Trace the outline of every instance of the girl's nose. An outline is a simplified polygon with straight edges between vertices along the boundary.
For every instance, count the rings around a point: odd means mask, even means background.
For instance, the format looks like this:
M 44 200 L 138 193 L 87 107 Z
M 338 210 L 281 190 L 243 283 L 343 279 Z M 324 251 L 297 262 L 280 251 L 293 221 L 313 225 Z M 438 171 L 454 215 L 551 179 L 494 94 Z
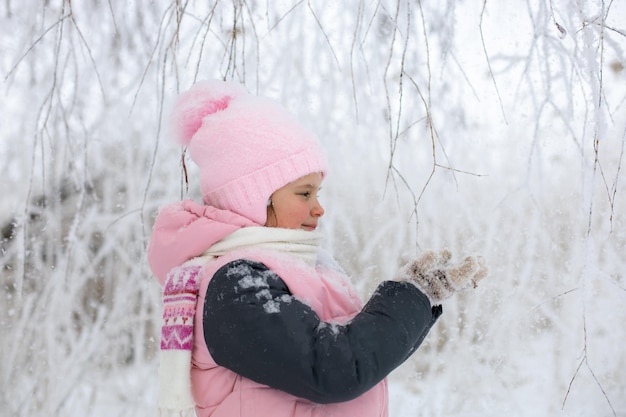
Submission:
M 324 209 L 317 199 L 316 200 L 311 210 L 311 213 L 312 217 L 322 217 L 324 214 Z

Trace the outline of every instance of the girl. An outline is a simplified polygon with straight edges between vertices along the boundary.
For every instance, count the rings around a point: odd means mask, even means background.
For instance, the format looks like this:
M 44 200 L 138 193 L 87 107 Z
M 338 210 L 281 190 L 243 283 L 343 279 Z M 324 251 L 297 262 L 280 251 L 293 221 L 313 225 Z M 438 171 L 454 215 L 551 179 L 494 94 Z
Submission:
M 386 376 L 416 350 L 441 313 L 441 300 L 475 284 L 487 274 L 479 258 L 468 257 L 459 265 L 450 265 L 450 252 L 429 252 L 403 267 L 393 280 L 383 282 L 363 307 L 350 281 L 332 259 L 319 248 L 320 237 L 316 229 L 324 211 L 316 197 L 327 170 L 325 159 L 316 139 L 273 101 L 248 94 L 240 85 L 227 82 L 198 82 L 178 99 L 173 111 L 173 124 L 181 144 L 188 146 L 191 158 L 199 167 L 203 205 L 187 200 L 163 207 L 156 220 L 148 251 L 149 266 L 163 287 L 164 307 L 160 364 L 160 409 L 178 414 L 191 411 L 194 406 L 198 417 L 388 416 Z

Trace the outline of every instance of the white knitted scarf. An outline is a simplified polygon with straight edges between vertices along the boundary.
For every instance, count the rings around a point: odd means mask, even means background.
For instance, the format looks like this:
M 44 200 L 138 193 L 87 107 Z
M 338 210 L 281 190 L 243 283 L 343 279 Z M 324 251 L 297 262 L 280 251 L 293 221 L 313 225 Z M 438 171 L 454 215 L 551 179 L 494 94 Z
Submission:
M 316 263 L 321 237 L 318 233 L 295 229 L 259 227 L 244 227 L 230 234 L 214 244 L 201 255 L 173 268 L 168 274 L 163 290 L 163 314 L 159 376 L 159 385 L 158 404 L 160 416 L 193 416 L 194 403 L 191 393 L 190 371 L 193 342 L 193 327 L 200 280 L 199 273 L 204 265 L 209 261 L 234 250 L 249 248 L 258 248 L 269 249 L 291 254 L 312 265 Z
M 206 256 L 215 257 L 223 255 L 234 250 L 252 247 L 258 248 L 269 249 L 291 254 L 304 260 L 309 263 L 314 264 L 317 258 L 318 248 L 321 236 L 315 232 L 311 232 L 298 229 L 292 229 L 261 227 L 244 227 L 232 233 L 213 245 L 200 256 L 204 257 Z

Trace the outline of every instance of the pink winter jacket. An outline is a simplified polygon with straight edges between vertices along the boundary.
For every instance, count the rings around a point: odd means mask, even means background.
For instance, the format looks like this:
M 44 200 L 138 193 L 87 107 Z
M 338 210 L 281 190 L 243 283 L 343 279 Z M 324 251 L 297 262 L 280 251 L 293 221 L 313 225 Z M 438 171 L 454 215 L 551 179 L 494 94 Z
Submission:
M 351 401 L 329 404 L 316 404 L 244 378 L 216 364 L 208 351 L 203 334 L 203 310 L 197 307 L 194 331 L 193 365 L 191 373 L 193 393 L 198 417 L 259 417 L 263 416 L 282 417 L 387 417 L 388 404 L 387 383 L 385 379 L 366 393 Z M 347 322 L 362 309 L 362 305 L 352 286 L 344 276 L 319 264 L 315 268 L 292 256 L 264 250 L 250 250 L 233 251 L 212 262 L 202 270 L 198 306 L 204 305 L 204 299 L 210 279 L 221 266 L 238 259 L 247 259 L 261 262 L 283 279 L 294 296 L 309 305 L 324 322 L 341 323 Z
M 206 265 L 202 272 L 194 326 L 194 339 L 192 357 L 192 389 L 198 417 L 259 417 L 263 416 L 282 417 L 386 417 L 388 405 L 387 384 L 385 380 L 357 398 L 346 402 L 327 404 L 317 404 L 252 381 L 216 364 L 208 351 L 203 334 L 203 312 L 202 307 L 209 282 L 215 271 L 230 261 L 243 258 L 261 262 L 275 272 L 285 281 L 293 295 L 309 305 L 323 321 L 346 322 L 361 310 L 361 304 L 351 284 L 338 272 L 319 266 L 315 268 L 289 255 L 269 255 L 267 251 L 255 250 L 245 250 L 224 255 Z M 156 221 L 148 250 L 148 260 L 155 275 L 162 285 L 170 269 L 198 255 L 225 236 L 242 227 L 257 225 L 236 214 L 197 204 L 189 199 L 166 207 L 161 211 Z
M 195 311 L 191 377 L 192 392 L 199 417 L 386 417 L 388 406 L 386 375 L 403 362 L 417 349 L 441 313 L 441 306 L 431 306 L 427 297 L 412 284 L 392 281 L 381 283 L 364 308 L 346 276 L 326 262 L 317 262 L 314 266 L 291 254 L 255 247 L 233 250 L 206 263 L 200 271 L 199 293 Z M 255 350 L 245 353 L 244 358 L 269 370 L 274 386 L 283 386 L 284 391 L 256 382 L 216 363 L 207 346 L 207 340 L 220 363 L 232 363 L 235 370 L 236 362 L 225 362 L 230 353 L 245 352 L 232 345 L 235 339 L 229 339 L 231 328 L 223 323 L 233 319 L 232 315 L 214 315 L 210 307 L 224 302 L 224 308 L 245 304 L 229 280 L 220 280 L 227 264 L 230 269 L 243 260 L 262 265 L 284 282 L 284 294 L 296 300 L 287 304 L 299 307 L 303 316 L 287 314 L 288 308 L 281 310 L 281 318 L 291 318 L 298 327 L 307 320 L 311 328 L 332 334 L 331 339 L 324 339 L 352 358 L 352 346 L 368 353 L 367 358 L 359 357 L 366 364 L 352 363 L 359 368 L 355 376 L 363 388 L 358 396 L 340 396 L 348 401 L 320 404 L 286 393 L 295 392 L 290 382 L 283 378 L 283 373 L 273 373 L 274 362 L 255 362 Z M 148 261 L 153 272 L 162 285 L 171 269 L 201 254 L 220 240 L 243 227 L 260 226 L 236 214 L 187 200 L 165 207 L 157 217 L 148 249 Z M 259 328 L 261 319 L 246 315 L 237 318 L 231 325 L 248 325 L 245 332 L 237 335 L 241 348 L 257 346 L 246 342 L 244 335 L 260 330 L 273 341 L 274 332 L 297 330 L 280 325 L 269 332 L 266 328 L 279 323 L 268 315 L 261 316 L 267 324 Z M 334 345 L 334 331 L 340 328 L 351 336 L 360 335 L 353 346 Z M 293 345 L 287 352 L 293 352 L 292 359 L 298 362 L 303 346 Z M 214 276 L 209 305 L 204 306 L 205 297 Z M 328 374 L 335 375 L 332 363 L 324 368 Z M 288 370 L 295 370 L 299 364 L 291 361 Z M 311 374 L 316 379 L 319 368 L 314 367 Z M 342 381 L 334 390 L 349 386 Z M 236 298 L 224 296 L 230 291 Z M 223 342 L 218 351 L 216 342 Z M 260 294 L 251 293 L 252 300 Z M 220 291 L 214 291 L 219 282 Z M 305 369 L 309 362 L 303 362 Z

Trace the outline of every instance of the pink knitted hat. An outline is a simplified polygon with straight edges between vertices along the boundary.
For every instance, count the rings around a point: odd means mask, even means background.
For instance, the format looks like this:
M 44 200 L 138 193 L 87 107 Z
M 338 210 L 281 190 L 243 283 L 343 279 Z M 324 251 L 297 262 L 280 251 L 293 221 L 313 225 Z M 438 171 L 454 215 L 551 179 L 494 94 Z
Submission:
M 191 89 L 181 95 L 176 103 L 172 117 L 173 126 L 179 142 L 188 146 L 191 158 L 200 167 L 200 182 L 204 204 L 237 213 L 261 225 L 265 224 L 267 203 L 272 193 L 285 185 L 313 172 L 327 172 L 326 159 L 316 138 L 279 105 L 270 99 L 251 95 L 240 85 L 232 82 L 214 81 L 202 81 L 193 85 Z

